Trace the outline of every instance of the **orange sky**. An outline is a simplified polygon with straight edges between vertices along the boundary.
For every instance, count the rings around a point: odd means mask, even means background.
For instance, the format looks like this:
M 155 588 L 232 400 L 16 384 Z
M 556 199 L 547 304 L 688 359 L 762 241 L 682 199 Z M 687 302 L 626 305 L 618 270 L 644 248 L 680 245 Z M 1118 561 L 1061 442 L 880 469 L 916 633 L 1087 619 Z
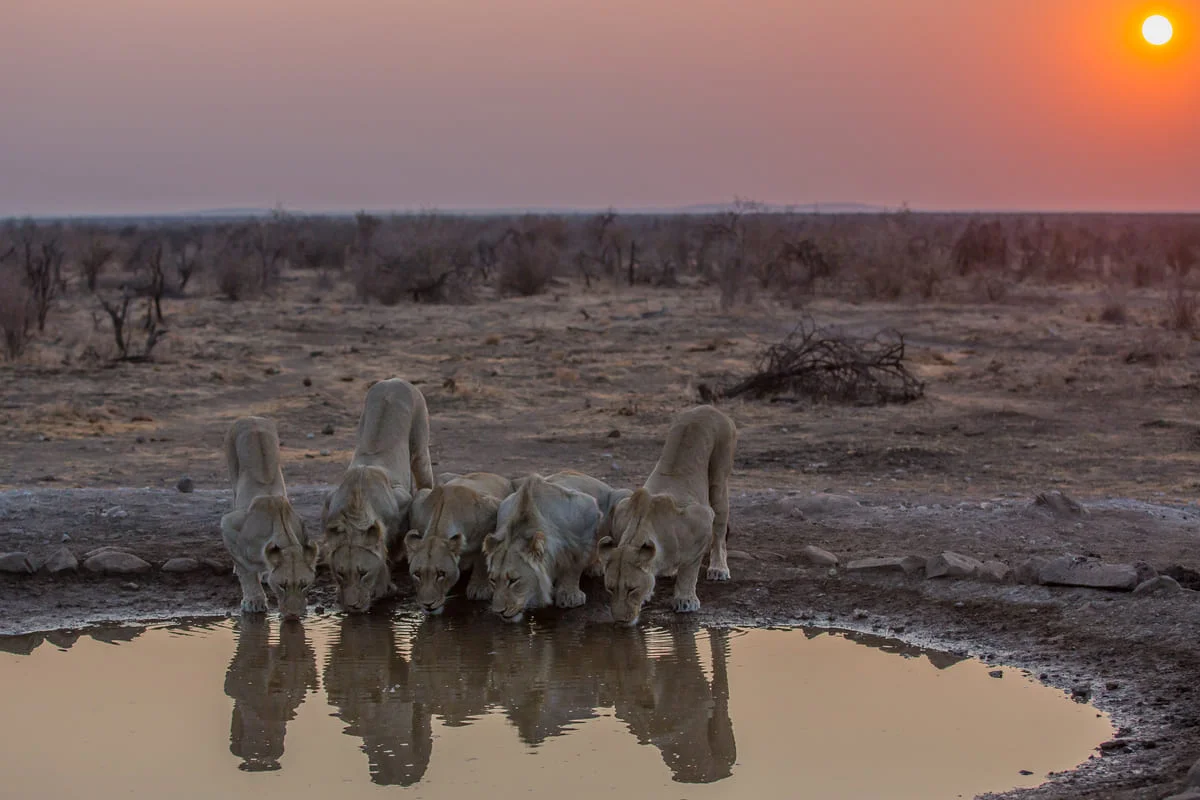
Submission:
M 148 212 L 249 205 L 311 210 L 544 206 L 638 207 L 726 201 L 737 195 L 772 203 L 859 202 L 945 209 L 1200 210 L 1200 0 L 493 0 L 4 0 L 0 22 L 0 214 Z M 1140 20 L 1156 10 L 1173 18 L 1177 37 L 1157 50 L 1139 39 Z

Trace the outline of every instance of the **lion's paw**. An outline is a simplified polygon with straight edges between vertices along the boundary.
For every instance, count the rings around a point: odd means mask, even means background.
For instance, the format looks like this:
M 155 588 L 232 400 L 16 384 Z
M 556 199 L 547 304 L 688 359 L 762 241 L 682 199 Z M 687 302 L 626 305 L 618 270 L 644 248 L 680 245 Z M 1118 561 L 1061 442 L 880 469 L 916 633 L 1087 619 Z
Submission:
M 729 581 L 731 578 L 731 574 L 728 568 L 708 567 L 706 575 L 708 580 L 713 581 Z
M 579 607 L 585 604 L 587 600 L 586 595 L 582 590 L 577 589 L 558 589 L 555 593 L 555 603 L 557 607 L 566 609 Z
M 245 613 L 262 613 L 267 611 L 268 607 L 268 603 L 265 595 L 254 597 L 244 597 L 241 604 L 241 610 Z
M 678 597 L 674 598 L 674 611 L 678 613 L 690 613 L 699 610 L 700 606 L 700 602 L 696 596 L 690 597 Z
M 489 600 L 493 597 L 493 592 L 489 584 L 484 583 L 479 585 L 473 584 L 468 584 L 466 591 L 467 598 L 473 600 Z

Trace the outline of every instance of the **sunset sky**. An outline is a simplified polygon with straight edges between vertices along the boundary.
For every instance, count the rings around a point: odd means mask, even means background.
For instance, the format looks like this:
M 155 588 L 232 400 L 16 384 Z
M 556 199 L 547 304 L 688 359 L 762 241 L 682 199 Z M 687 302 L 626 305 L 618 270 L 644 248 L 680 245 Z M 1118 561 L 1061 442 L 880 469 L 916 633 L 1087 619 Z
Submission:
M 931 209 L 1200 210 L 1200 0 L 514 0 L 3 0 L 0 18 L 0 215 L 158 212 L 278 204 L 297 210 L 523 207 L 649 207 L 727 201 L 736 195 L 772 203 L 855 202 Z M 1175 39 L 1158 49 L 1140 39 L 1141 21 L 1160 12 L 1175 23 Z

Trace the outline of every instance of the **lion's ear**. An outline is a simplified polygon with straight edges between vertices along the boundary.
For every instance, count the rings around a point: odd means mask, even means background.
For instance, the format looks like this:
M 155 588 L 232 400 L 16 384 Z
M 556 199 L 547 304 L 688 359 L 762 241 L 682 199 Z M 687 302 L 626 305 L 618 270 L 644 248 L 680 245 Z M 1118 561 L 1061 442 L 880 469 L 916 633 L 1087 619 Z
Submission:
M 604 536 L 599 541 L 597 545 L 599 557 L 606 565 L 612 558 L 616 549 L 616 545 L 611 536 Z
M 452 554 L 456 558 L 460 556 L 464 545 L 464 536 L 460 533 L 455 533 L 448 538 L 447 543 L 448 548 Z
M 529 550 L 531 554 L 540 559 L 545 557 L 546 553 L 546 537 L 543 531 L 539 530 L 534 533 L 529 545 Z
M 482 543 L 482 549 L 485 555 L 489 555 L 500 546 L 503 540 L 503 535 L 499 533 L 492 533 L 485 537 Z
M 273 542 L 268 542 L 264 549 L 264 557 L 268 565 L 273 569 L 279 568 L 282 563 L 282 550 L 278 545 Z
M 377 521 L 368 528 L 366 534 L 369 539 L 376 540 L 381 543 L 386 539 L 386 529 L 382 521 Z
M 303 548 L 303 553 L 305 562 L 310 568 L 314 568 L 319 558 L 319 549 L 317 544 L 313 542 L 306 542 Z
M 410 530 L 405 537 L 404 542 L 406 553 L 411 557 L 412 553 L 423 538 L 421 532 L 414 530 Z
M 657 552 L 657 546 L 653 540 L 647 540 L 637 549 L 637 560 L 638 564 L 644 566 L 650 563 L 654 558 Z

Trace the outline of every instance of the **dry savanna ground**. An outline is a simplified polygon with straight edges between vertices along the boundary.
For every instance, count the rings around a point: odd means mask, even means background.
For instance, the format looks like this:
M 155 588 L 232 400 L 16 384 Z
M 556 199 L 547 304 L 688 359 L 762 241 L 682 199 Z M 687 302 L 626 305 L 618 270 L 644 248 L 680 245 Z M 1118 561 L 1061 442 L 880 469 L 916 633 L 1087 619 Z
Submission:
M 875 630 L 1030 668 L 1055 685 L 1090 684 L 1097 704 L 1115 714 L 1120 739 L 1085 769 L 1022 797 L 1160 798 L 1175 790 L 1200 751 L 1200 699 L 1191 691 L 1200 661 L 1200 604 L 1190 590 L 1166 597 L 971 581 L 928 581 L 901 574 L 856 574 L 809 565 L 801 547 L 819 545 L 846 560 L 877 555 L 932 555 L 947 549 L 1014 565 L 1031 555 L 1080 554 L 1172 571 L 1187 582 L 1200 565 L 1200 417 L 1200 342 L 1161 325 L 1165 290 L 1132 290 L 1124 323 L 1104 323 L 1102 292 L 1081 287 L 1010 292 L 1001 304 L 813 301 L 806 308 L 819 322 L 859 336 L 894 327 L 906 336 L 909 365 L 928 384 L 925 399 L 906 405 L 855 407 L 747 400 L 722 401 L 740 431 L 733 483 L 732 584 L 700 586 L 701 620 L 742 624 L 800 622 Z M 220 442 L 230 422 L 244 414 L 270 415 L 280 426 L 286 477 L 307 520 L 315 523 L 321 488 L 337 481 L 354 447 L 354 427 L 369 382 L 398 375 L 418 384 L 429 401 L 436 471 L 488 470 L 512 475 L 574 467 L 624 487 L 639 485 L 654 463 L 673 414 L 697 403 L 701 384 L 720 389 L 752 371 L 756 354 L 795 326 L 799 312 L 763 299 L 725 312 L 712 288 L 607 288 L 557 278 L 547 294 L 525 298 L 480 297 L 473 305 L 361 305 L 346 286 L 329 290 L 304 274 L 283 280 L 270 297 L 241 302 L 194 298 L 169 302 L 165 338 L 147 364 L 103 359 L 111 334 L 94 325 L 92 306 L 68 296 L 55 313 L 54 336 L 37 340 L 21 362 L 1 366 L 0 549 L 46 553 L 68 538 L 75 549 L 120 543 L 153 560 L 188 554 L 223 559 L 215 522 L 228 499 Z M 232 609 L 239 595 L 233 578 L 150 577 L 130 589 L 83 574 L 68 578 L 0 576 L 0 622 L 9 633 L 56 619 L 85 620 L 101 613 L 157 613 L 174 602 L 190 611 Z M 1030 505 L 1035 494 L 1058 489 L 1083 502 L 1085 514 L 1060 514 Z M 648 618 L 664 622 L 671 616 L 659 597 Z M 184 496 L 173 487 L 186 474 L 198 491 Z M 91 491 L 148 486 L 142 493 Z M 596 598 L 582 613 L 603 615 Z

